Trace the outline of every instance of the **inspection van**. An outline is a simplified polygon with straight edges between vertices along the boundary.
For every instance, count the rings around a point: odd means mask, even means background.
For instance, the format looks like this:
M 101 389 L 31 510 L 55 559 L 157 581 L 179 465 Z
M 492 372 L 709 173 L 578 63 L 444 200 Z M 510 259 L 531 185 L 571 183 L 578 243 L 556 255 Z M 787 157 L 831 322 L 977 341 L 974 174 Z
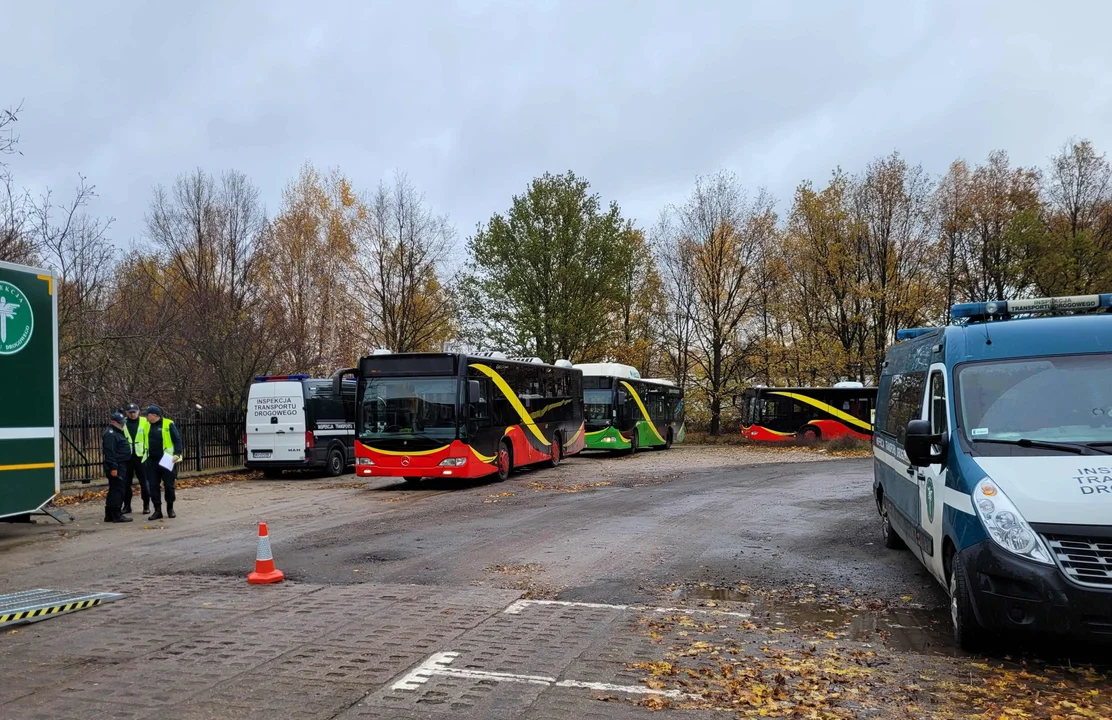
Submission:
M 1029 631 L 1096 642 L 1112 642 L 1112 294 L 957 304 L 951 310 L 951 326 L 901 330 L 885 359 L 879 384 L 874 441 L 874 492 L 887 548 L 909 549 L 949 591 L 955 640 L 965 649 L 974 649 L 997 636 Z
M 249 390 L 244 441 L 247 468 L 263 470 L 268 477 L 276 477 L 286 470 L 322 469 L 332 476 L 342 475 L 347 468 L 354 465 L 356 381 L 339 378 L 316 379 L 300 375 L 256 376 Z

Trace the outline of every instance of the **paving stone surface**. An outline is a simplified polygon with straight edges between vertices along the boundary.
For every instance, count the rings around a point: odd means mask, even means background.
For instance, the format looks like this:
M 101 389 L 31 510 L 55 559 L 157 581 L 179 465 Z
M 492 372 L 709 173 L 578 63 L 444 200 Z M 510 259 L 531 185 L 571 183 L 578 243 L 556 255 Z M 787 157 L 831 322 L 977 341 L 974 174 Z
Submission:
M 637 685 L 625 662 L 660 652 L 628 631 L 637 613 L 616 608 L 531 604 L 506 612 L 519 593 L 500 589 L 375 584 L 324 586 L 291 582 L 259 588 L 222 576 L 174 575 L 124 579 L 112 590 L 128 593 L 115 603 L 0 635 L 0 670 L 6 678 L 20 674 L 27 680 L 0 686 L 0 717 L 61 719 L 114 718 L 153 720 L 227 718 L 249 720 L 280 717 L 356 719 L 642 717 L 648 710 L 588 689 L 556 687 L 559 679 Z M 447 672 L 429 674 L 408 690 L 394 685 L 439 653 L 452 653 Z

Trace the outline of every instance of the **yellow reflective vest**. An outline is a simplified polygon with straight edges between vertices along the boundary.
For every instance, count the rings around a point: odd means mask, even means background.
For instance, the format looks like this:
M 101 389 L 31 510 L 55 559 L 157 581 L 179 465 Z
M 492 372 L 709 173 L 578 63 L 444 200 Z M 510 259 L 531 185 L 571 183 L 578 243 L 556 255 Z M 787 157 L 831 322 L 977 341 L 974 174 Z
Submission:
M 125 421 L 122 430 L 124 435 L 132 449 L 134 455 L 145 461 L 148 455 L 147 449 L 148 445 L 147 440 L 150 424 L 146 417 L 140 417 L 138 420 L 138 425 L 135 437 L 132 437 Z
M 173 453 L 174 447 L 171 437 L 170 428 L 174 423 L 170 418 L 163 417 L 161 427 L 163 453 L 168 452 Z M 146 460 L 149 453 L 150 441 L 149 443 L 150 423 L 143 417 L 137 436 L 142 438 L 143 452 L 142 458 Z

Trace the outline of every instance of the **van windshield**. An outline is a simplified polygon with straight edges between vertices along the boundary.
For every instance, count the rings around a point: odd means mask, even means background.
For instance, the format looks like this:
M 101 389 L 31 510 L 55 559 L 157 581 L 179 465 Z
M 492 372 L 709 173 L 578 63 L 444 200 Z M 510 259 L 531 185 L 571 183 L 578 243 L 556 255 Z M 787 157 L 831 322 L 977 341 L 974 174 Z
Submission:
M 957 377 L 959 423 L 968 441 L 988 440 L 1011 442 L 1022 440 L 1085 443 L 1112 443 L 1112 353 L 1092 355 L 1049 357 L 973 363 L 960 368 Z M 1007 445 L 979 443 L 976 451 L 985 454 L 1008 454 Z
M 419 436 L 455 440 L 457 430 L 456 409 L 459 381 L 455 378 L 396 378 L 369 378 L 366 382 L 361 404 L 361 439 L 371 439 Z

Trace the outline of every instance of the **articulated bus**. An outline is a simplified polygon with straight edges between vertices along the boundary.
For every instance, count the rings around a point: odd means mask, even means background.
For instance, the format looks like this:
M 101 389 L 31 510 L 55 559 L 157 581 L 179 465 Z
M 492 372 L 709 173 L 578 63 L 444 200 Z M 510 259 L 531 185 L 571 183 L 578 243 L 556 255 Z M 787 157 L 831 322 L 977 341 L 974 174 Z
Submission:
M 617 363 L 587 363 L 573 366 L 583 372 L 587 449 L 636 452 L 639 447 L 654 447 L 668 450 L 674 442 L 682 442 L 685 433 L 684 420 L 684 391 L 669 380 L 642 379 L 635 368 Z
M 814 441 L 848 436 L 867 441 L 873 437 L 873 422 L 877 392 L 876 388 L 864 387 L 859 383 L 841 383 L 835 387 L 751 388 L 744 391 L 741 401 L 743 438 L 759 442 L 775 442 L 799 439 Z
M 359 367 L 340 372 L 333 382 L 340 383 L 342 375 L 355 374 L 357 381 L 355 464 L 357 476 L 395 476 L 412 483 L 424 478 L 478 478 L 496 474 L 499 481 L 507 479 L 515 467 L 544 463 L 555 468 L 565 456 L 579 453 L 585 445 L 582 394 L 582 373 L 565 360 L 549 366 L 538 358 L 507 358 L 503 353 L 469 354 L 429 353 L 397 354 L 377 352 L 360 360 Z

